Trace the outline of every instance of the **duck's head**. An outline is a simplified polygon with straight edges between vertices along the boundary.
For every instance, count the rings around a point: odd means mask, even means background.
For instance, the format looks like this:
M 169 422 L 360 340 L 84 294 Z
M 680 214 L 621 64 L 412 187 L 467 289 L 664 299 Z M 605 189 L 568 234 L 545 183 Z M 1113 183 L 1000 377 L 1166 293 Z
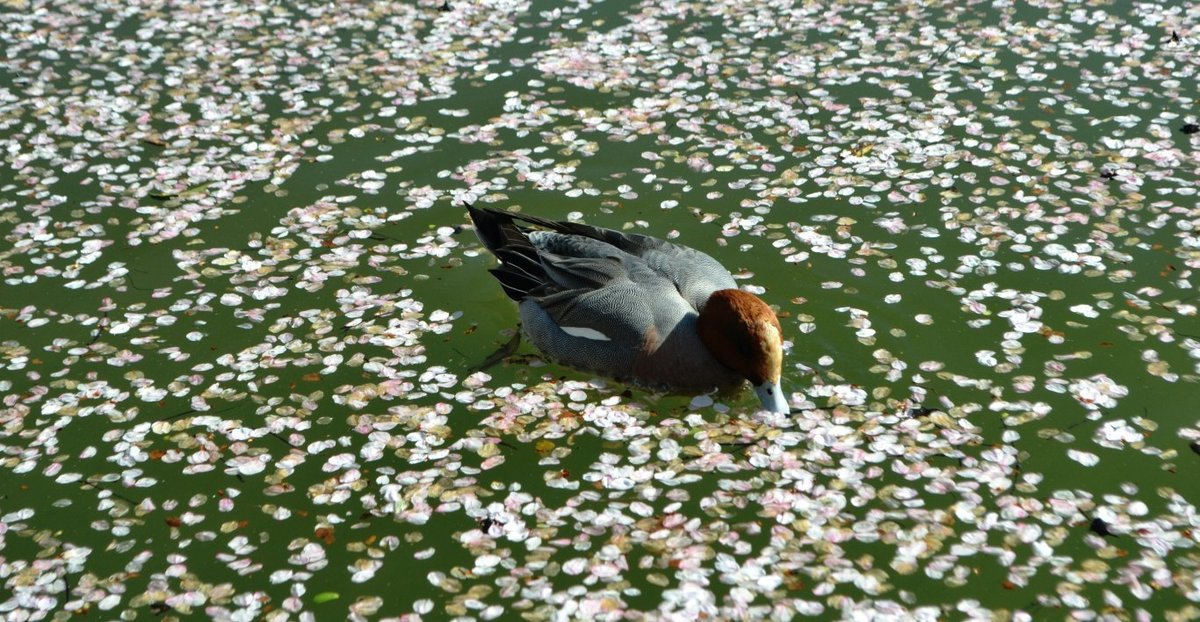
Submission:
M 749 379 L 765 410 L 786 414 L 790 410 L 780 382 L 782 363 L 782 332 L 776 315 L 767 304 L 754 295 L 735 289 L 723 289 L 713 293 L 699 314 L 698 331 L 701 340 L 719 362 Z

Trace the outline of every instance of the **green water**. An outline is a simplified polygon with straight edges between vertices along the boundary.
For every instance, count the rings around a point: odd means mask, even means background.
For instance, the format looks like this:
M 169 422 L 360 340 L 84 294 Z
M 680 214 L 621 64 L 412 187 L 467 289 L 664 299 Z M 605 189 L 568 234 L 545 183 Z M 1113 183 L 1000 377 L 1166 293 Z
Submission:
M 116 4 L 1 2 L 0 333 L 0 610 L 17 620 L 90 614 L 108 618 L 388 617 L 761 619 L 774 615 L 1058 618 L 1085 614 L 1162 619 L 1197 617 L 1198 376 L 1196 44 L 1189 3 L 867 4 L 538 2 L 187 4 Z M 752 393 L 706 399 L 653 395 L 545 362 L 525 343 L 499 363 L 474 373 L 517 329 L 517 310 L 486 270 L 494 265 L 469 228 L 465 201 L 670 238 L 711 254 L 776 308 L 788 342 L 783 381 L 798 412 L 782 419 L 755 413 Z

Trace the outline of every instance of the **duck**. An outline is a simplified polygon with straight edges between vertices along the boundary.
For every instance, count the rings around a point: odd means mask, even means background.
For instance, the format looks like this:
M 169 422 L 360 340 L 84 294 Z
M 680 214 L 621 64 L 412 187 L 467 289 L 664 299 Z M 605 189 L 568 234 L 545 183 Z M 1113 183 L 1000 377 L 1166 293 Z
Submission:
M 691 394 L 735 390 L 750 383 L 764 410 L 779 413 L 791 412 L 782 388 L 783 333 L 777 316 L 764 300 L 737 287 L 730 272 L 709 254 L 651 236 L 622 232 L 571 221 L 555 221 L 514 211 L 466 206 L 480 241 L 500 263 L 490 270 L 506 296 L 517 303 L 523 334 L 539 351 L 556 363 L 654 391 Z

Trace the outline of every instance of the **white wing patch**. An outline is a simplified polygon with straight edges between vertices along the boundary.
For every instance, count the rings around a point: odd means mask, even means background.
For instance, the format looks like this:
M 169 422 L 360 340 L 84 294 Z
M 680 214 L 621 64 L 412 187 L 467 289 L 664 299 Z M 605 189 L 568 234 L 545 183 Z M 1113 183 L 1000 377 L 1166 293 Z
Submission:
M 586 327 L 576 327 L 564 326 L 560 329 L 571 336 L 600 341 L 611 341 L 611 339 L 600 331 Z

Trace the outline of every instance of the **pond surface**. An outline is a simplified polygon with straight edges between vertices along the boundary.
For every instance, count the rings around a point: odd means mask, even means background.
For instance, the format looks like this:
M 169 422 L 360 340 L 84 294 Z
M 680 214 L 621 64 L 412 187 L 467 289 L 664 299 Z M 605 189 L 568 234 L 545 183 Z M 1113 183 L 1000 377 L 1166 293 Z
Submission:
M 269 619 L 749 619 L 815 617 L 1178 619 L 1200 616 L 1200 330 L 1196 2 L 907 3 L 426 1 L 410 2 L 0 2 L 0 7 L 0 370 L 0 610 L 8 621 L 71 617 Z M 788 343 L 783 380 L 796 414 L 756 413 L 754 396 L 658 396 L 545 362 L 525 343 L 491 366 L 517 329 L 517 311 L 486 270 L 495 265 L 469 228 L 465 202 L 665 237 L 710 253 L 778 311 Z

